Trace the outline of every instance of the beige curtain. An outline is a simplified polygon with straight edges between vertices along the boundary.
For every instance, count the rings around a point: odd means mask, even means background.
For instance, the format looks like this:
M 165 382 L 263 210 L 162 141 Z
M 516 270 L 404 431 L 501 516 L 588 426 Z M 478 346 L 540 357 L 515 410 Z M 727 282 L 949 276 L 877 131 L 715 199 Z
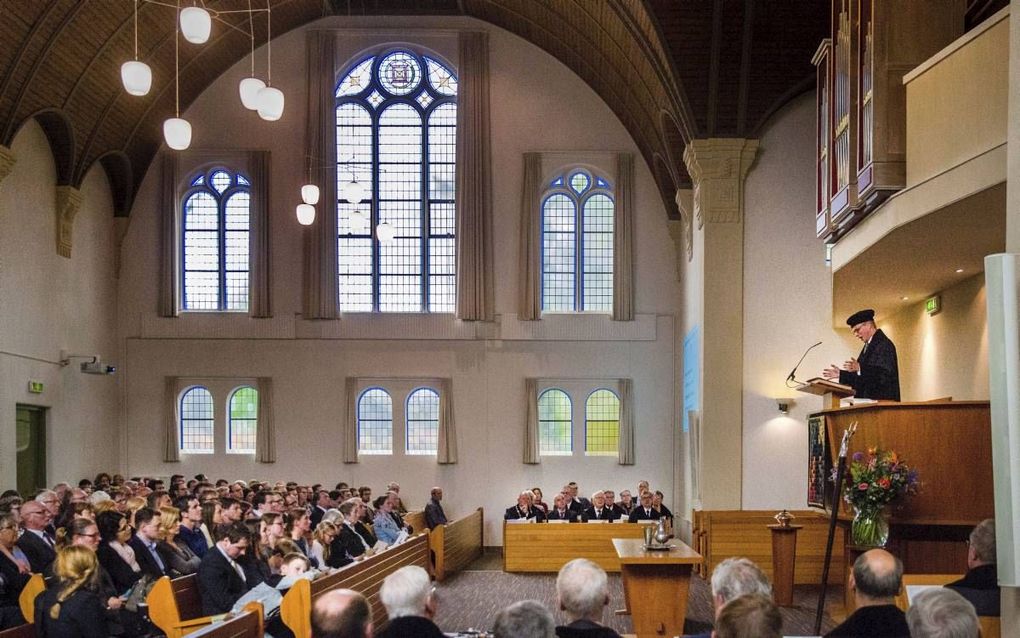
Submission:
M 615 192 L 613 248 L 614 252 L 613 277 L 613 304 L 612 319 L 618 321 L 632 321 L 634 317 L 634 293 L 633 270 L 634 254 L 633 241 L 634 159 L 631 153 L 620 153 L 617 157 L 617 180 Z
M 358 453 L 357 428 L 357 415 L 358 379 L 354 377 L 347 377 L 345 381 L 346 421 L 343 432 L 343 463 L 355 463 L 359 462 Z
M 306 32 L 307 106 L 304 168 L 309 177 L 320 189 L 320 202 L 316 207 L 315 223 L 304 229 L 304 248 L 303 315 L 305 319 L 333 319 L 338 317 L 338 303 L 336 191 L 336 164 L 334 100 L 335 64 L 335 35 L 330 31 L 311 31 Z
M 457 450 L 456 431 L 454 417 L 452 386 L 452 380 L 448 378 L 440 379 L 439 420 L 439 427 L 437 460 L 438 464 L 457 464 Z
M 250 265 L 249 299 L 249 316 L 256 318 L 268 318 L 272 316 L 271 281 L 271 239 L 269 205 L 270 199 L 270 151 L 249 151 L 247 160 L 249 176 L 253 185 L 250 200 L 250 216 L 249 252 L 251 256 Z
M 164 384 L 164 462 L 180 462 L 179 419 L 178 385 L 179 381 L 177 377 L 165 377 Z
M 177 317 L 179 312 L 178 299 L 178 216 L 177 212 L 178 200 L 177 194 L 178 172 L 178 162 L 174 153 L 165 153 L 162 157 L 160 194 L 159 198 L 160 214 L 160 286 L 158 304 L 159 315 L 163 317 Z
M 618 388 L 620 401 L 619 424 L 618 463 L 622 465 L 635 465 L 635 439 L 633 409 L 633 384 L 631 379 L 620 379 Z
M 461 32 L 459 39 L 459 77 L 456 152 L 456 206 L 457 318 L 463 320 L 494 321 L 494 290 L 491 151 L 489 101 L 488 34 L 483 32 Z
M 263 463 L 276 463 L 275 426 L 272 398 L 272 379 L 267 377 L 259 377 L 257 381 L 258 403 L 256 441 L 256 461 Z
M 524 464 L 536 464 L 540 463 L 538 403 L 538 379 L 528 377 L 525 381 L 526 405 L 526 423 L 524 441 L 523 460 Z
M 518 318 L 522 320 L 537 320 L 541 318 L 541 233 L 541 226 L 542 158 L 541 153 L 528 152 L 523 155 L 523 184 L 520 214 Z

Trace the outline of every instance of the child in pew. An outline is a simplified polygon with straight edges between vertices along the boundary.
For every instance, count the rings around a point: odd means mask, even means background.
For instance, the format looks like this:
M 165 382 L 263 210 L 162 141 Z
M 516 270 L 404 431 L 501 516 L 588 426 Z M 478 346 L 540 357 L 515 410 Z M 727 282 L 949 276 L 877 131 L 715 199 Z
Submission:
M 279 612 L 283 597 L 299 578 L 311 580 L 318 576 L 319 572 L 311 568 L 308 558 L 302 554 L 296 552 L 285 555 L 280 565 L 280 574 L 272 576 L 268 582 L 261 583 L 242 596 L 230 611 L 235 614 L 240 613 L 246 604 L 253 602 L 262 603 L 265 619 L 265 636 L 272 638 L 293 638 L 293 634 L 283 622 Z

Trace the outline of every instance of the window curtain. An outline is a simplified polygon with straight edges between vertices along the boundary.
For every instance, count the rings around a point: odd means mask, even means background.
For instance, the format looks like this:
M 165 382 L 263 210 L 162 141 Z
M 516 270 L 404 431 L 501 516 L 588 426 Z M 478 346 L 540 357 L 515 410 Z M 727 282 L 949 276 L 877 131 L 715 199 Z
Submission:
M 518 320 L 539 320 L 541 316 L 541 261 L 540 228 L 541 222 L 542 158 L 541 153 L 530 152 L 523 155 L 523 184 L 521 206 L 519 248 L 519 281 Z
M 259 377 L 257 380 L 258 404 L 256 438 L 256 461 L 263 463 L 276 463 L 275 427 L 272 398 L 272 379 L 267 377 Z
M 305 319 L 334 319 L 338 317 L 337 224 L 335 207 L 336 197 L 336 164 L 334 98 L 335 68 L 335 36 L 333 32 L 310 30 L 306 35 L 307 76 L 306 83 L 308 88 L 304 167 L 308 180 L 320 187 L 320 203 L 317 207 L 315 222 L 304 230 L 304 248 L 303 315 Z
M 612 319 L 616 321 L 632 321 L 634 317 L 634 293 L 633 270 L 634 255 L 633 240 L 634 159 L 631 153 L 620 153 L 617 157 L 617 169 L 615 194 L 613 248 L 614 252 L 613 277 L 613 304 Z
M 250 201 L 250 230 L 249 237 L 250 271 L 249 294 L 249 315 L 254 318 L 268 318 L 272 316 L 271 281 L 271 239 L 269 210 L 270 194 L 270 153 L 266 151 L 248 151 L 248 171 L 252 186 Z
M 179 421 L 179 412 L 178 391 L 179 379 L 175 377 L 165 377 L 164 414 L 164 462 L 180 462 L 180 446 L 178 425 Z
M 453 405 L 452 380 L 447 377 L 439 381 L 440 390 L 439 395 L 439 426 L 437 460 L 438 464 L 457 464 L 457 447 Z
M 538 379 L 528 377 L 525 381 L 526 405 L 526 423 L 524 441 L 523 460 L 524 464 L 536 464 L 540 463 L 538 403 Z
M 495 319 L 494 304 L 493 232 L 492 203 L 488 35 L 483 32 L 462 32 L 459 37 L 459 80 L 456 145 L 456 226 L 457 298 L 456 315 L 459 320 L 490 321 Z
M 620 397 L 618 459 L 619 465 L 635 465 L 635 440 L 633 410 L 633 384 L 631 379 L 620 379 L 618 387 Z
M 178 317 L 178 274 L 177 270 L 178 258 L 178 198 L 177 187 L 179 176 L 178 162 L 175 153 L 165 153 L 162 157 L 162 169 L 159 201 L 161 226 L 160 247 L 160 286 L 158 304 L 159 315 L 163 317 Z
M 346 403 L 346 422 L 343 433 L 343 463 L 355 463 L 359 462 L 357 439 L 357 415 L 358 379 L 354 377 L 347 377 L 345 381 Z

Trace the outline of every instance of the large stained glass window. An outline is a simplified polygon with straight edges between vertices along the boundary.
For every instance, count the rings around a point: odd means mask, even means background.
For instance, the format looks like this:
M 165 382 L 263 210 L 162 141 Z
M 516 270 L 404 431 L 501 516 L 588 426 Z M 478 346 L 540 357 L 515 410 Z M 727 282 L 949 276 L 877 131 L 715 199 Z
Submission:
M 590 456 L 605 455 L 614 455 L 618 454 L 619 436 L 619 424 L 620 402 L 618 396 L 609 389 L 599 389 L 594 391 L 588 396 L 585 407 L 585 453 Z
M 438 449 L 439 415 L 439 395 L 437 391 L 431 388 L 419 388 L 409 395 L 406 405 L 406 453 L 412 455 L 433 455 L 437 453 Z
M 338 285 L 340 310 L 348 312 L 453 312 L 455 308 L 455 180 L 457 79 L 450 67 L 432 56 L 401 49 L 367 57 L 353 64 L 337 83 L 336 96 L 338 255 Z
M 538 398 L 539 434 L 539 451 L 541 455 L 572 455 L 572 405 L 570 397 L 566 392 L 555 388 L 543 391 Z
M 214 450 L 214 407 L 212 395 L 206 387 L 196 386 L 187 389 L 181 395 L 179 413 L 179 444 L 181 453 L 204 454 L 212 454 Z
M 227 453 L 251 454 L 255 453 L 258 411 L 258 391 L 250 386 L 242 386 L 233 391 L 228 402 Z
M 371 388 L 364 391 L 359 398 L 357 408 L 358 446 L 359 454 L 371 455 L 392 454 L 393 446 L 393 412 L 391 395 L 383 388 Z
M 182 309 L 190 311 L 248 311 L 249 276 L 250 182 L 243 176 L 218 167 L 193 178 L 182 200 Z
M 584 169 L 573 169 L 552 179 L 543 199 L 541 228 L 542 242 L 542 309 L 546 312 L 611 312 L 613 303 L 613 253 L 614 207 L 612 188 L 608 181 Z

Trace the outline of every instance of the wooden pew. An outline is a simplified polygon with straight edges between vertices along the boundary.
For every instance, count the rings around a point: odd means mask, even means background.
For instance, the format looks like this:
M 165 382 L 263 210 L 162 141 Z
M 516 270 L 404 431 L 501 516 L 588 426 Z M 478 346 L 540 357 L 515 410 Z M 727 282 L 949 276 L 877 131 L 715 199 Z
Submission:
M 165 633 L 168 638 L 180 638 L 210 624 L 222 616 L 203 616 L 201 598 L 196 574 L 193 574 L 172 580 L 165 576 L 160 578 L 149 592 L 146 599 L 149 610 L 149 617 L 153 624 Z
M 262 604 L 255 602 L 245 605 L 243 612 L 239 614 L 221 622 L 216 622 L 189 634 L 193 638 L 262 638 L 264 634 L 264 613 Z
M 0 638 L 36 638 L 35 628 L 33 623 L 27 623 L 16 627 L 1 631 L 0 632 Z
M 895 605 L 905 612 L 909 606 L 906 587 L 910 585 L 927 585 L 942 586 L 962 578 L 963 574 L 904 574 L 902 578 L 902 586 L 900 592 L 895 598 Z M 1001 621 L 999 617 L 983 616 L 978 616 L 981 638 L 1001 638 Z
M 424 516 L 423 510 L 417 510 L 413 511 L 410 511 L 402 516 L 405 523 L 411 526 L 415 534 L 425 531 L 427 527 Z
M 453 522 L 437 526 L 430 534 L 430 547 L 435 555 L 435 579 L 441 582 L 448 576 L 463 569 L 483 553 L 483 508 L 478 508 L 475 512 Z
M 34 573 L 26 584 L 19 596 L 19 606 L 22 614 L 28 623 L 34 623 L 35 601 L 38 595 L 45 591 L 46 587 L 45 581 L 42 574 Z
M 284 622 L 297 637 L 308 637 L 311 631 L 311 608 L 316 599 L 327 592 L 336 589 L 351 589 L 365 595 L 372 608 L 374 626 L 378 631 L 384 627 L 387 619 L 385 610 L 379 598 L 379 590 L 384 579 L 390 574 L 406 565 L 415 565 L 430 570 L 429 535 L 426 530 L 402 544 L 348 566 L 335 573 L 310 582 L 306 580 L 299 580 L 284 596 L 281 606 L 281 616 Z

